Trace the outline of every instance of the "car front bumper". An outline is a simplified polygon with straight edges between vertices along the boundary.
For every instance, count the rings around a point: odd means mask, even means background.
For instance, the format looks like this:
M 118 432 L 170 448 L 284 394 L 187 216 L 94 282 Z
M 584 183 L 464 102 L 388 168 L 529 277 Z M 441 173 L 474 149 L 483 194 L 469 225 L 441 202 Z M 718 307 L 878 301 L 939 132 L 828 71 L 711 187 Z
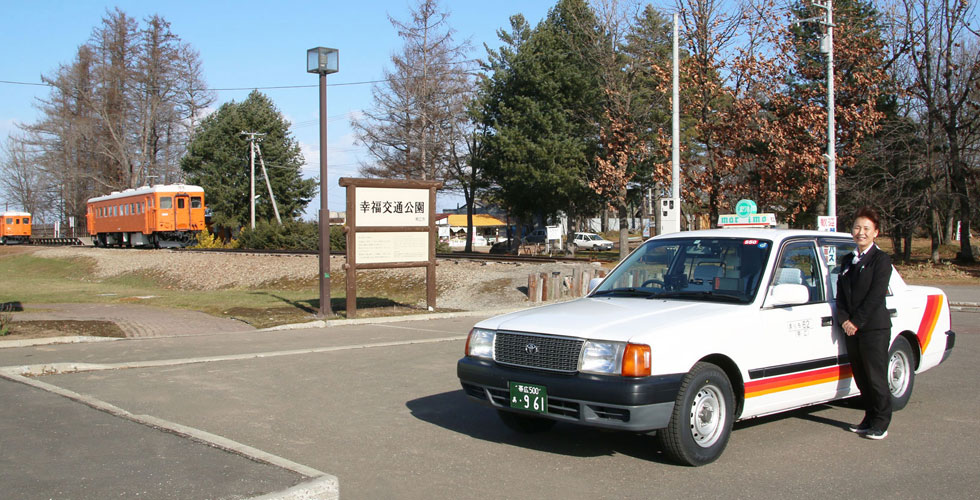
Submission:
M 568 375 L 529 370 L 500 365 L 488 360 L 464 357 L 457 364 L 457 374 L 468 397 L 494 408 L 597 427 L 642 432 L 666 427 L 669 423 L 675 400 L 684 374 L 677 374 L 643 377 L 604 376 L 579 373 Z M 509 408 L 509 385 L 510 381 L 545 386 L 548 394 L 548 411 L 545 415 Z

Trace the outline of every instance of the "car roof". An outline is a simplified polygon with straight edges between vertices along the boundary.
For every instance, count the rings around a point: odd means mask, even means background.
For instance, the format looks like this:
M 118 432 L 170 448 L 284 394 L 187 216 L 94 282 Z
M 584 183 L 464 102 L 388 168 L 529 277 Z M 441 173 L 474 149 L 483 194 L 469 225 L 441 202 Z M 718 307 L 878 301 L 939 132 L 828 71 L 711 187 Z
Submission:
M 787 229 L 752 228 L 714 229 L 690 231 L 684 231 L 659 235 L 652 238 L 658 240 L 676 238 L 725 238 L 748 239 L 766 239 L 777 243 L 787 239 L 802 237 L 812 238 L 817 237 L 830 237 L 848 239 L 852 238 L 849 233 L 835 232 L 826 232 L 811 230 Z

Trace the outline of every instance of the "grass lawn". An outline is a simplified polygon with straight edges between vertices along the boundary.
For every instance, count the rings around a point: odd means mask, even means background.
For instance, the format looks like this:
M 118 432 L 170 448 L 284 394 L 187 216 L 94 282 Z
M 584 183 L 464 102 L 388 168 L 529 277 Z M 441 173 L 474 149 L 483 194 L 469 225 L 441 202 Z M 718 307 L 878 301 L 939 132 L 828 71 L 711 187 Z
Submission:
M 233 288 L 214 290 L 191 290 L 179 288 L 164 277 L 143 273 L 131 273 L 108 278 L 97 278 L 93 270 L 93 263 L 87 259 L 52 259 L 36 257 L 29 251 L 12 252 L 0 246 L 0 304 L 91 303 L 129 303 L 169 308 L 194 310 L 220 317 L 236 318 L 258 328 L 316 320 L 319 309 L 319 286 L 316 279 L 273 283 L 257 288 Z M 413 305 L 425 300 L 424 277 L 420 275 L 419 280 L 406 280 L 389 284 L 370 275 L 358 280 L 358 317 L 419 313 L 426 310 Z M 345 276 L 333 276 L 331 286 L 331 305 L 337 319 L 346 314 Z

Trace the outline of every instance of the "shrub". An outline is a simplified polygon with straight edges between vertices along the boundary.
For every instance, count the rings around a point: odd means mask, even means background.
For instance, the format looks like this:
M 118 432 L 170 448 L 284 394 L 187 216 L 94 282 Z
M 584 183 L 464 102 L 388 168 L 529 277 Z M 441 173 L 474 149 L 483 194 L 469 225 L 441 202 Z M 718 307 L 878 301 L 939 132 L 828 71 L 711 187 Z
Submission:
M 257 249 L 271 249 L 317 251 L 319 247 L 319 226 L 317 222 L 295 221 L 284 221 L 282 225 L 265 221 L 257 222 L 255 229 L 245 228 L 241 230 L 238 239 L 240 248 Z M 331 251 L 344 251 L 346 247 L 346 239 L 341 226 L 331 226 L 329 236 Z
M 233 239 L 227 242 L 225 242 L 219 237 L 210 233 L 206 228 L 197 234 L 196 238 L 197 244 L 190 248 L 201 248 L 205 249 L 220 248 L 238 248 L 238 241 Z
M 330 240 L 330 247 L 331 251 L 346 251 L 346 237 L 342 226 L 331 226 L 329 238 Z
M 8 304 L 0 304 L 0 336 L 7 336 L 9 333 L 12 321 L 12 316 L 10 312 L 13 308 Z

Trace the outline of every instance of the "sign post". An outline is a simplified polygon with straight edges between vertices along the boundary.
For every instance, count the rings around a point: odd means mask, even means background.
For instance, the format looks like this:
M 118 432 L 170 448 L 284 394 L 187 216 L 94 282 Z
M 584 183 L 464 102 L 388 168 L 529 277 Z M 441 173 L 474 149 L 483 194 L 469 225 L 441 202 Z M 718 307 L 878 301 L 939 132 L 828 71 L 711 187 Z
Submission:
M 372 269 L 426 267 L 426 300 L 428 308 L 436 308 L 435 264 L 435 250 L 438 234 L 435 222 L 436 191 L 442 187 L 442 182 L 430 181 L 347 178 L 339 178 L 339 185 L 347 188 L 347 220 L 344 229 L 346 236 L 346 290 L 347 318 L 354 318 L 356 314 L 356 271 L 362 269 Z

